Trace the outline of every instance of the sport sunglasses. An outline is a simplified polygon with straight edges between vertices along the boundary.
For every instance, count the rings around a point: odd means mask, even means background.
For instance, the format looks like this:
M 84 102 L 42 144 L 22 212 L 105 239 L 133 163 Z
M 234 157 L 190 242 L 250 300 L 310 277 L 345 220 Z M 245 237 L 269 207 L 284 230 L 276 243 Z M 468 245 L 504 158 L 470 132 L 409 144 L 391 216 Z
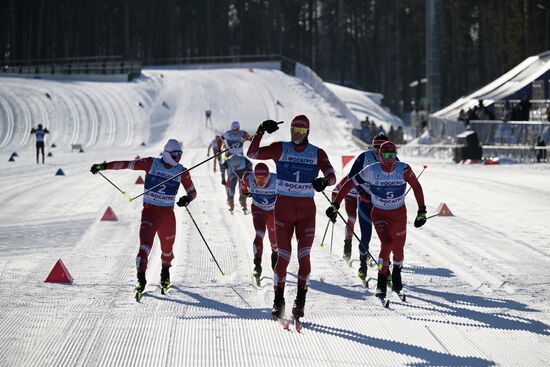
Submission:
M 392 152 L 384 152 L 382 153 L 381 153 L 384 158 L 395 158 L 397 154 L 398 153 Z
M 308 132 L 308 128 L 298 127 L 291 127 L 291 132 L 293 133 L 297 133 L 303 135 L 307 133 Z

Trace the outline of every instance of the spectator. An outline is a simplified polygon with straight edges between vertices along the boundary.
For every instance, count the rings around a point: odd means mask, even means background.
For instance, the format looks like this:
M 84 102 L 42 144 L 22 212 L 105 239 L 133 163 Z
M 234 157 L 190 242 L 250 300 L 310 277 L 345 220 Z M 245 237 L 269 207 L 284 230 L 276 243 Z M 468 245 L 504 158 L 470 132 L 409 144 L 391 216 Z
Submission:
M 395 144 L 399 144 L 398 143 L 396 140 L 396 131 L 393 127 L 393 126 L 394 125 L 390 126 L 390 129 L 388 133 L 389 140 L 395 143 Z
M 548 108 L 547 106 L 546 113 L 547 117 L 547 121 L 549 121 L 550 123 L 550 105 Z
M 402 126 L 398 126 L 396 133 L 397 139 L 398 144 L 404 144 L 405 142 L 404 138 L 404 134 Z
M 528 96 L 524 95 L 521 100 L 519 104 L 520 117 L 520 121 L 529 121 L 530 117 L 531 102 L 529 100 Z
M 546 149 L 537 149 L 536 151 L 536 155 L 537 163 L 540 163 L 540 161 L 546 161 L 547 155 Z M 538 136 L 536 146 L 539 147 L 546 147 L 545 142 L 542 137 L 543 136 Z

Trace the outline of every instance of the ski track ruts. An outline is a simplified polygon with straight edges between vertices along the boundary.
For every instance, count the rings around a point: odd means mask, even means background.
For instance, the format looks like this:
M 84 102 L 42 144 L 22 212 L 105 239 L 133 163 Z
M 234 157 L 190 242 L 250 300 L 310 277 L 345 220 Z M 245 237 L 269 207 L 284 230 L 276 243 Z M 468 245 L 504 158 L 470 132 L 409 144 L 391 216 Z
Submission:
M 9 142 L 13 139 L 14 125 L 14 118 L 12 109 L 4 95 L 0 94 L 0 108 L 3 112 L 6 117 L 2 119 L 3 123 L 2 124 L 4 128 L 3 130 L 2 139 L 0 143 L 0 147 L 4 147 L 9 145 Z
M 106 88 L 103 93 L 107 96 L 106 100 L 109 101 L 114 118 L 114 121 L 116 121 L 112 144 L 116 141 L 122 146 L 128 146 L 128 139 L 131 138 L 130 134 L 132 134 L 132 129 L 129 125 L 129 120 L 127 114 L 126 104 L 125 101 L 121 100 L 116 89 L 112 87 Z
M 80 139 L 85 147 L 89 147 L 94 145 L 97 139 L 97 119 L 96 112 L 91 102 L 89 97 L 86 92 L 86 87 L 81 88 L 73 88 L 72 92 L 76 101 L 78 101 L 79 109 L 81 112 L 81 116 L 85 117 L 85 122 L 82 127 L 85 131 L 81 130 L 81 135 Z
M 477 288 L 481 287 L 484 284 L 495 290 L 500 289 L 506 279 L 502 279 L 494 275 L 490 269 L 485 270 L 481 265 L 479 261 L 473 261 L 478 258 L 473 259 L 466 248 L 455 248 L 450 245 L 444 247 L 435 239 L 427 233 L 417 231 L 414 236 L 410 236 L 409 241 L 414 243 L 415 248 L 421 248 L 424 253 L 428 253 L 432 257 L 436 259 L 440 266 L 451 270 L 464 281 Z M 502 288 L 511 292 L 507 287 Z
M 15 90 L 14 94 L 10 95 L 12 99 L 11 102 L 12 106 L 14 106 L 13 110 L 16 111 L 17 122 L 14 126 L 14 132 L 13 134 L 14 138 L 19 138 L 19 140 L 14 143 L 17 148 L 21 148 L 29 141 L 30 137 L 30 133 L 31 117 L 27 104 L 21 102 L 21 99 L 17 97 L 19 90 Z
M 100 92 L 94 90 L 94 93 L 97 99 L 104 111 L 107 115 L 107 120 L 108 128 L 107 132 L 108 134 L 106 138 L 103 143 L 103 146 L 108 147 L 113 146 L 117 132 L 117 128 L 116 117 L 114 112 L 117 107 L 112 104 L 114 103 L 111 99 L 111 94 L 108 87 L 102 87 Z
M 121 109 L 122 109 L 124 121 L 126 126 L 127 131 L 125 135 L 125 139 L 124 146 L 126 147 L 131 146 L 135 138 L 134 125 L 134 121 L 133 114 L 129 107 L 131 105 L 128 100 L 122 97 L 123 96 L 130 98 L 135 98 L 132 88 L 128 88 L 127 92 L 124 87 L 116 86 L 114 95 L 118 100 Z
M 82 144 L 85 147 L 87 147 L 86 143 L 90 138 L 92 134 L 92 125 L 90 122 L 90 112 L 86 103 L 85 97 L 80 93 L 80 87 L 73 87 L 71 90 L 71 99 L 77 112 L 81 122 L 80 127 L 78 134 L 78 142 Z
M 79 137 L 79 133 L 81 128 L 81 120 L 77 110 L 72 99 L 72 92 L 69 90 L 60 88 L 57 96 L 63 101 L 63 105 L 68 109 L 67 117 L 66 115 L 67 122 L 64 127 L 70 126 L 71 128 L 67 135 L 68 137 L 68 144 L 76 144 Z

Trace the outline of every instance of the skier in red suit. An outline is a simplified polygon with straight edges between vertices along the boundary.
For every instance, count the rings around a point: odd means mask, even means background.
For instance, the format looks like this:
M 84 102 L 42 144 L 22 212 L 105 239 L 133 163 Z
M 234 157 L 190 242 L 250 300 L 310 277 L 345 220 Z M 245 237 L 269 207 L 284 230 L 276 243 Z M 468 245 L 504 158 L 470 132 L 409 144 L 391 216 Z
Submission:
M 292 313 L 295 318 L 303 317 L 310 270 L 310 253 L 315 233 L 315 225 L 316 207 L 313 199 L 315 191 L 319 192 L 324 190 L 327 185 L 334 185 L 336 181 L 334 170 L 325 151 L 309 143 L 308 138 L 310 123 L 306 115 L 298 115 L 291 121 L 291 141 L 285 142 L 276 142 L 264 147 L 259 147 L 264 132 L 272 133 L 278 129 L 278 124 L 272 120 L 266 120 L 260 126 L 247 152 L 249 158 L 264 160 L 271 159 L 276 163 L 277 175 L 277 198 L 275 206 L 275 219 L 278 256 L 274 277 L 274 304 L 272 310 L 273 318 L 279 318 L 284 312 L 285 301 L 284 296 L 284 290 L 288 265 L 291 255 L 291 240 L 295 231 L 298 244 L 298 260 L 299 264 L 297 296 L 293 308 Z M 323 172 L 324 177 L 317 177 L 319 170 Z
M 190 175 L 182 165 L 178 163 L 182 155 L 182 144 L 174 139 L 170 139 L 165 145 L 162 158 L 149 157 L 131 161 L 115 161 L 93 165 L 90 171 L 94 174 L 102 170 L 119 170 L 123 169 L 142 170 L 146 172 L 144 189 L 155 188 L 144 195 L 140 231 L 140 245 L 136 261 L 138 283 L 135 290 L 142 293 L 146 284 L 145 272 L 147 268 L 148 256 L 152 248 L 155 234 L 158 234 L 161 246 L 162 269 L 161 274 L 161 285 L 167 288 L 170 284 L 169 268 L 174 257 L 173 252 L 173 245 L 175 240 L 176 224 L 173 208 L 180 183 L 184 187 L 187 194 L 179 199 L 178 206 L 187 206 L 197 195 Z M 184 173 L 167 182 L 155 187 L 156 185 L 184 171 Z

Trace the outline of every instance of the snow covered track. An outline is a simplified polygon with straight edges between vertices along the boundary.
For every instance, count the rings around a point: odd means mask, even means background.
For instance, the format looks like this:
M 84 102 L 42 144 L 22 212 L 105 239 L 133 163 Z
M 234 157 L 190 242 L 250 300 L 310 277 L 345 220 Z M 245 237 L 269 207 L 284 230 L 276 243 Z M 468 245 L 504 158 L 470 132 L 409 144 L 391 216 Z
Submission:
M 417 172 L 424 162 L 430 165 L 421 178 L 430 215 L 444 201 L 457 217 L 434 217 L 420 230 L 411 226 L 416 210 L 413 194 L 407 196 L 409 224 L 403 273 L 407 304 L 392 295 L 390 309 L 383 309 L 370 289 L 365 289 L 356 274 L 358 263 L 350 267 L 342 260 L 344 225 L 338 220 L 331 254 L 329 232 L 322 249 L 319 245 L 326 222 L 326 198 L 317 196 L 317 234 L 311 254 L 312 270 L 302 332 L 286 331 L 270 318 L 273 295 L 268 242 L 265 238 L 262 283 L 257 288 L 252 278 L 252 217 L 236 209 L 233 216 L 228 212 L 219 173 L 212 173 L 212 161 L 191 172 L 199 197 L 188 207 L 226 275 L 222 277 L 185 210 L 176 207 L 177 228 L 174 261 L 171 271 L 172 287 L 166 296 L 160 293 L 160 249 L 157 242 L 151 252 L 145 294 L 140 303 L 134 301 L 135 265 L 141 202 L 131 203 L 100 176 L 88 173 L 92 162 L 157 155 L 168 136 L 184 141 L 183 163 L 189 167 L 205 159 L 207 145 L 217 131 L 225 130 L 232 120 L 240 120 L 242 128 L 253 134 L 260 120 L 270 117 L 287 121 L 294 115 L 305 112 L 312 120 L 311 141 L 326 150 L 340 178 L 340 154 L 358 153 L 350 144 L 346 124 L 324 100 L 299 81 L 276 71 L 229 70 L 148 70 L 148 78 L 135 83 L 68 83 L 0 78 L 0 203 L 0 361 L 0 366 L 384 366 L 409 365 L 480 366 L 505 365 L 545 366 L 550 358 L 550 249 L 549 168 L 544 166 L 458 166 L 446 162 L 407 160 Z M 47 143 L 55 142 L 59 147 L 45 165 L 35 163 L 32 137 L 28 131 L 40 121 L 53 131 Z M 142 171 L 108 171 L 104 174 L 132 196 L 142 193 L 143 186 L 133 184 Z M 72 285 L 42 283 L 58 258 L 62 259 L 76 280 Z M 286 310 L 289 316 L 296 293 L 297 265 L 295 248 L 287 277 Z M 98 221 L 110 205 L 118 216 L 119 222 Z M 287 124 L 265 142 L 289 138 Z M 213 110 L 213 126 L 205 127 L 204 109 Z M 70 152 L 70 143 L 85 144 L 85 154 Z M 376 257 L 380 246 L 375 235 L 370 250 Z M 15 162 L 6 162 L 13 149 L 20 153 Z M 58 168 L 62 168 L 67 176 L 53 176 Z M 353 258 L 359 254 L 354 240 Z

